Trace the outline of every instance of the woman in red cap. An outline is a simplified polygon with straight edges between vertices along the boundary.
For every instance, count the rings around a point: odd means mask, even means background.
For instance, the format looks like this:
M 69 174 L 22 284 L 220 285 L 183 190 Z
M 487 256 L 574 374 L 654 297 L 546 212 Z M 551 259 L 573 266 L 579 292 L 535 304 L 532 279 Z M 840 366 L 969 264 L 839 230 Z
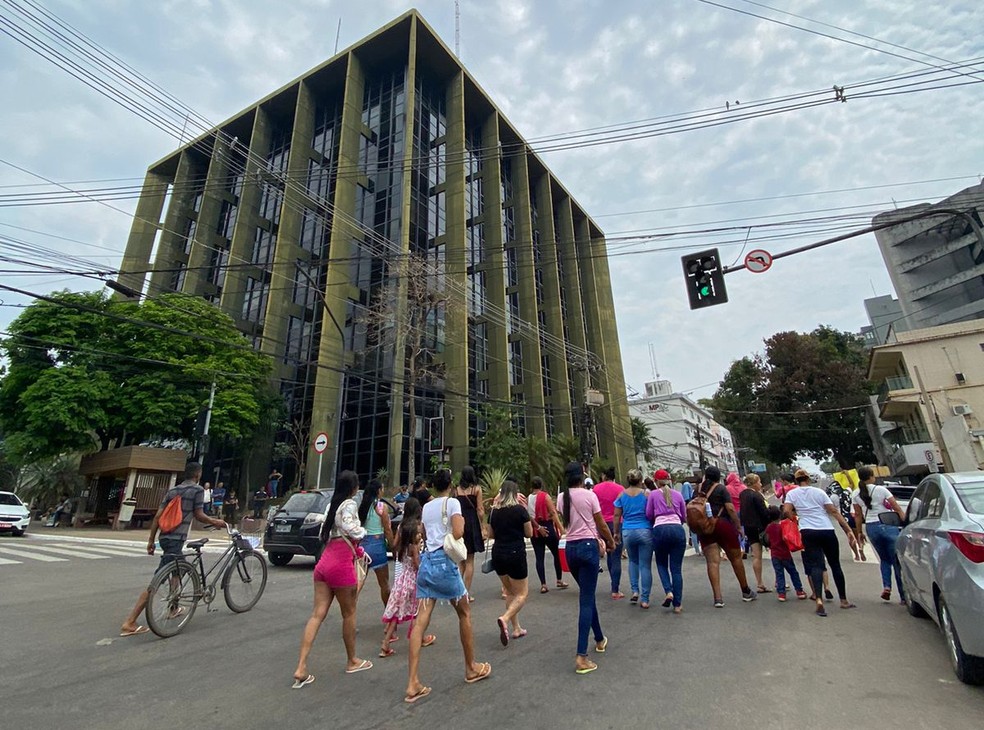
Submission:
M 657 570 L 665 595 L 662 606 L 667 608 L 672 604 L 674 613 L 682 613 L 682 564 L 687 542 L 687 537 L 683 525 L 686 521 L 686 505 L 682 493 L 671 488 L 671 476 L 666 470 L 661 469 L 653 473 L 657 488 L 649 493 L 646 509 L 646 515 L 652 527 L 654 552 Z

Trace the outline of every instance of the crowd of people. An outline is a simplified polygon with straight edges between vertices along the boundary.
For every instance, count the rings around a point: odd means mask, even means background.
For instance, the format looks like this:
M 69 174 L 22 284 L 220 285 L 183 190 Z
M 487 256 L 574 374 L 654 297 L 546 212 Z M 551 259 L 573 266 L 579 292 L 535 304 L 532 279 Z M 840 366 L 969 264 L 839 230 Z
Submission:
M 627 471 L 624 488 L 610 468 L 597 486 L 587 477 L 582 464 L 572 462 L 565 469 L 555 502 L 541 478 L 533 477 L 526 495 L 512 479 L 504 482 L 492 500 L 485 499 L 472 467 L 463 469 L 456 485 L 448 469 L 437 470 L 429 482 L 402 488 L 394 500 L 402 505 L 402 521 L 394 530 L 379 479 L 372 479 L 362 490 L 358 476 L 349 470 L 339 474 L 320 534 L 324 547 L 313 573 L 314 603 L 303 632 L 293 686 L 298 690 L 316 681 L 308 669 L 308 657 L 333 602 L 340 607 L 347 674 L 370 670 L 374 662 L 356 654 L 356 620 L 359 595 L 368 574 L 375 575 L 382 607 L 379 659 L 395 656 L 400 627 L 407 626 L 408 672 L 404 701 L 414 704 L 432 691 L 421 679 L 422 650 L 437 640 L 427 632 L 437 604 L 449 604 L 457 615 L 466 683 L 480 682 L 491 675 L 492 664 L 476 659 L 471 607 L 475 557 L 484 555 L 480 571 L 498 575 L 503 603 L 495 624 L 503 647 L 528 635 L 520 616 L 529 596 L 528 540 L 532 544 L 540 593 L 550 592 L 545 554 L 553 555 L 554 589 L 568 589 L 563 573 L 569 572 L 579 590 L 573 670 L 581 676 L 599 669 L 591 655 L 605 654 L 609 639 L 600 621 L 596 595 L 599 577 L 607 569 L 611 601 L 621 601 L 623 550 L 628 569 L 629 602 L 646 611 L 651 607 L 654 563 L 663 595 L 661 606 L 676 615 L 683 613 L 683 562 L 690 531 L 696 553 L 703 558 L 715 608 L 725 607 L 720 564 L 727 559 L 745 603 L 774 591 L 779 602 L 787 601 L 787 576 L 797 599 L 814 601 L 816 616 L 827 617 L 828 575 L 832 577 L 842 610 L 856 607 L 848 598 L 835 528 L 843 529 L 857 559 L 864 559 L 863 545 L 869 541 L 880 558 L 884 601 L 892 600 L 893 551 L 899 531 L 878 518 L 885 512 L 902 513 L 891 492 L 875 483 L 871 469 L 857 469 L 857 488 L 849 491 L 849 510 L 815 485 L 805 470 L 786 475 L 774 484 L 775 504 L 770 505 L 759 475 L 722 474 L 716 466 L 706 468 L 699 482 L 674 488 L 670 474 L 662 468 L 646 478 L 638 468 Z M 153 521 L 148 552 L 153 554 L 158 521 L 167 501 L 179 494 L 184 504 L 181 530 L 161 537 L 162 565 L 177 558 L 192 518 L 217 527 L 226 523 L 207 513 L 221 514 L 230 497 L 212 490 L 209 509 L 199 464 L 190 464 L 183 482 L 170 490 Z M 144 593 L 120 629 L 124 637 L 145 632 L 135 621 L 147 600 Z M 767 581 L 763 567 L 765 549 L 769 549 L 774 578 Z M 744 562 L 750 555 L 754 585 L 750 584 Z M 801 550 L 804 582 L 793 558 Z M 387 550 L 396 558 L 391 582 Z M 894 581 L 902 598 L 898 573 Z

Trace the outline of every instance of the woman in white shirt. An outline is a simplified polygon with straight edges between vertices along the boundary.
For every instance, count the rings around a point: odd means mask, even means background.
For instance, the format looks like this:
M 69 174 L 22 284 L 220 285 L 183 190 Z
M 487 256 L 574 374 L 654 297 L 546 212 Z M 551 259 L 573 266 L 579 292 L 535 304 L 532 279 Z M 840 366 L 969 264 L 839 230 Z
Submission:
M 905 602 L 898 564 L 895 559 L 896 542 L 901 531 L 901 527 L 884 524 L 880 521 L 880 514 L 895 512 L 900 519 L 904 519 L 904 513 L 894 497 L 886 487 L 874 484 L 875 478 L 871 469 L 866 467 L 858 468 L 859 488 L 852 499 L 857 537 L 863 543 L 866 534 L 879 558 L 883 588 L 881 599 L 885 601 L 891 601 L 891 581 L 893 566 L 895 571 L 896 582 L 901 602 Z
M 839 560 L 839 544 L 831 518 L 836 520 L 847 535 L 852 548 L 856 543 L 854 533 L 830 498 L 823 490 L 810 485 L 810 476 L 804 469 L 795 471 L 794 480 L 798 487 L 787 493 L 782 512 L 786 518 L 797 518 L 803 543 L 803 564 L 812 586 L 816 602 L 816 614 L 821 617 L 827 616 L 823 601 L 822 580 L 825 559 L 828 564 L 839 594 L 841 608 L 848 609 L 856 606 L 847 599 L 845 578 Z
M 307 672 L 307 659 L 314 641 L 334 599 L 337 599 L 342 616 L 342 633 L 347 655 L 346 673 L 355 673 L 372 668 L 373 664 L 356 656 L 356 610 L 359 587 L 355 561 L 364 554 L 358 543 L 366 534 L 359 521 L 357 504 L 353 498 L 359 489 L 358 475 L 351 471 L 344 471 L 337 478 L 335 488 L 325 521 L 322 526 L 321 538 L 325 545 L 314 571 L 314 609 L 306 624 L 302 639 L 298 664 L 294 674 L 293 689 L 299 689 L 313 682 L 315 677 Z
M 420 652 L 433 610 L 438 601 L 448 601 L 454 608 L 458 617 L 460 638 L 466 666 L 465 683 L 474 683 L 489 677 L 492 668 L 490 664 L 475 661 L 473 635 L 467 594 L 458 565 L 444 551 L 444 538 L 449 531 L 457 540 L 464 536 L 465 525 L 459 500 L 450 496 L 451 476 L 449 469 L 439 469 L 430 483 L 435 496 L 422 509 L 422 519 L 425 535 L 425 552 L 421 555 L 417 578 L 418 613 L 411 633 L 409 651 L 409 677 L 404 702 L 413 703 L 430 694 L 431 688 L 423 685 L 418 676 Z

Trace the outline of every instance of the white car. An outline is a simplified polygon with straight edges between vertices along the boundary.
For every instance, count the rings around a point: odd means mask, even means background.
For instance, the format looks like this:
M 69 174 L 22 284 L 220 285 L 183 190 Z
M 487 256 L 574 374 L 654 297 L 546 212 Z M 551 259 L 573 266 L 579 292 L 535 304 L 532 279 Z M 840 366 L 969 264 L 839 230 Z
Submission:
M 16 536 L 24 535 L 30 523 L 30 514 L 29 510 L 15 493 L 0 491 L 0 532 L 11 532 Z

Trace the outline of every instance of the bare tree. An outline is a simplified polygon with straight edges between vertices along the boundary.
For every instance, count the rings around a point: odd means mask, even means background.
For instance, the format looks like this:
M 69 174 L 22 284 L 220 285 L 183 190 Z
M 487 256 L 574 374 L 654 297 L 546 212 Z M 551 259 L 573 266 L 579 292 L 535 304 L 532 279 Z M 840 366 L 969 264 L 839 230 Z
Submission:
M 443 347 L 445 311 L 447 301 L 443 270 L 418 254 L 410 253 L 394 269 L 396 273 L 377 293 L 361 317 L 369 335 L 367 348 L 393 349 L 394 354 L 394 389 L 402 387 L 409 420 L 408 482 L 412 484 L 416 474 L 416 456 L 414 442 L 417 415 L 416 392 L 418 387 L 442 384 L 446 370 L 445 363 L 439 360 L 439 351 Z
M 309 428 L 298 419 L 294 418 L 283 423 L 281 427 L 287 434 L 286 440 L 276 443 L 274 447 L 274 458 L 283 460 L 294 465 L 294 482 L 292 486 L 300 486 L 300 482 L 304 477 L 309 441 Z

